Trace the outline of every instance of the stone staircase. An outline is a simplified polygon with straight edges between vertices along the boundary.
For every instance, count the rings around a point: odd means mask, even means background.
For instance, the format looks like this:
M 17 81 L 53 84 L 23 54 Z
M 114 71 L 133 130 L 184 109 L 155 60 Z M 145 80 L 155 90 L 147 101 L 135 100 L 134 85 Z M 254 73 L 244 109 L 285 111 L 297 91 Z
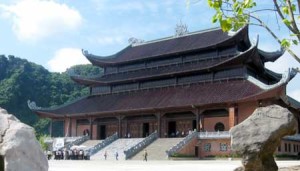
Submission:
M 80 144 L 89 148 L 94 146 L 103 141 L 104 140 L 88 140 L 82 144 Z
M 126 150 L 137 144 L 143 140 L 145 138 L 128 138 L 124 139 L 120 138 L 109 145 L 102 149 L 91 157 L 92 160 L 104 160 L 104 155 L 106 150 L 107 154 L 107 160 L 116 160 L 115 155 L 117 151 L 119 156 L 118 159 L 121 160 L 125 160 L 125 157 L 124 150 Z
M 172 147 L 180 142 L 183 138 L 159 138 L 156 140 L 144 149 L 147 149 L 148 156 L 148 160 L 165 160 L 169 159 L 167 157 L 166 151 L 170 149 Z M 143 156 L 144 150 L 141 150 L 141 151 L 131 158 L 131 160 L 143 160 Z

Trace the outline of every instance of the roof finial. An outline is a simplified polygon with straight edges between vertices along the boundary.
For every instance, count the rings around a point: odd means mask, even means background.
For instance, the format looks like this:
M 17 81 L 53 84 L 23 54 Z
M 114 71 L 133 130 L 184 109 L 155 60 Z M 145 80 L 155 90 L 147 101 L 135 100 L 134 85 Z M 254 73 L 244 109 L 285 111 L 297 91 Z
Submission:
M 132 37 L 128 39 L 129 44 L 134 45 L 132 46 L 136 45 L 139 45 L 145 42 L 144 40 L 135 38 L 136 37 Z
M 175 30 L 175 36 L 178 37 L 185 35 L 188 33 L 188 29 L 186 24 L 183 24 L 181 20 L 180 19 L 180 23 L 177 24 Z

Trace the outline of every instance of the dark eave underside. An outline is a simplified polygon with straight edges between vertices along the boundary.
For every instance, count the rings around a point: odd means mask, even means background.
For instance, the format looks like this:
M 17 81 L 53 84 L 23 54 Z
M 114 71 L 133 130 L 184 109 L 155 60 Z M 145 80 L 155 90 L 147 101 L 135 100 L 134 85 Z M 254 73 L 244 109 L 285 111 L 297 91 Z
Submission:
M 115 94 L 99 95 L 91 96 L 75 102 L 67 106 L 66 106 L 52 110 L 43 109 L 34 111 L 42 115 L 53 114 L 59 116 L 69 115 L 71 116 L 92 114 L 111 113 L 124 112 L 134 110 L 138 110 L 140 111 L 152 109 L 167 108 L 174 108 L 182 106 L 190 106 L 192 105 L 199 106 L 211 104 L 230 103 L 234 103 L 249 98 L 254 98 L 258 95 L 265 92 L 265 91 L 246 80 L 232 80 L 232 81 L 190 85 L 184 86 L 172 87 L 139 91 L 127 92 Z
M 85 54 L 88 59 L 95 65 L 103 66 L 108 65 L 113 65 L 113 64 L 126 62 L 139 60 L 148 58 L 164 56 L 165 55 L 171 55 L 195 51 L 196 50 L 201 50 L 206 49 L 215 48 L 224 44 L 228 44 L 233 43 L 237 40 L 244 39 L 248 39 L 248 27 L 244 27 L 241 31 L 232 36 L 229 36 L 228 33 L 225 33 L 220 29 L 209 31 L 203 33 L 190 35 L 171 39 L 137 46 L 131 46 L 126 48 L 112 57 L 102 57 L 90 54 Z

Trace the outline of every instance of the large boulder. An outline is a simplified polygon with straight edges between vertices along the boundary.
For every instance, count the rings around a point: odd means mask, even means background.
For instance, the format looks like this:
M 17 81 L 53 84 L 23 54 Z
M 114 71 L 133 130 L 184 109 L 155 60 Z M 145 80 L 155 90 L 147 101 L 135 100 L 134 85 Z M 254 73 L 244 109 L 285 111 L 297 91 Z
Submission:
M 241 123 L 234 127 L 230 130 L 231 136 L 231 144 L 232 150 L 241 155 L 242 155 L 242 162 L 243 166 L 235 170 L 237 171 L 277 171 L 278 167 L 274 159 L 273 154 L 280 143 L 282 137 L 296 133 L 296 125 L 297 123 L 293 114 L 288 110 L 277 105 L 272 105 L 267 107 L 262 107 L 255 110 L 253 114 Z
M 0 161 L 0 168 L 4 162 L 5 171 L 48 171 L 48 162 L 42 150 L 40 145 L 36 139 L 33 128 L 27 125 L 20 122 L 17 118 L 10 114 L 8 114 L 6 110 L 0 108 Z

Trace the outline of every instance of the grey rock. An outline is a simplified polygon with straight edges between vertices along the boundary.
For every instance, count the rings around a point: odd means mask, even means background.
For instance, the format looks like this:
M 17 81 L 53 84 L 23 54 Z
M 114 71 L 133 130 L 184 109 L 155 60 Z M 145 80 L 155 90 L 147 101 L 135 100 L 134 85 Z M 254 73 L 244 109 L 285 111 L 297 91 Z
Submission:
M 273 155 L 276 149 L 279 145 L 282 137 L 289 135 L 295 134 L 296 128 L 297 123 L 293 114 L 289 110 L 277 105 L 272 105 L 267 107 L 262 107 L 255 110 L 253 114 L 241 123 L 234 127 L 230 130 L 231 136 L 231 144 L 232 150 L 238 154 L 242 155 L 242 167 L 237 168 L 236 171 L 277 171 L 278 167 L 274 159 Z
M 10 114 L 8 114 L 6 110 L 0 108 L 0 155 L 2 159 L 3 157 L 5 169 L 7 171 L 48 171 L 48 163 L 47 159 L 42 150 L 40 145 L 36 139 L 33 128 L 25 124 L 20 122 L 17 118 Z

